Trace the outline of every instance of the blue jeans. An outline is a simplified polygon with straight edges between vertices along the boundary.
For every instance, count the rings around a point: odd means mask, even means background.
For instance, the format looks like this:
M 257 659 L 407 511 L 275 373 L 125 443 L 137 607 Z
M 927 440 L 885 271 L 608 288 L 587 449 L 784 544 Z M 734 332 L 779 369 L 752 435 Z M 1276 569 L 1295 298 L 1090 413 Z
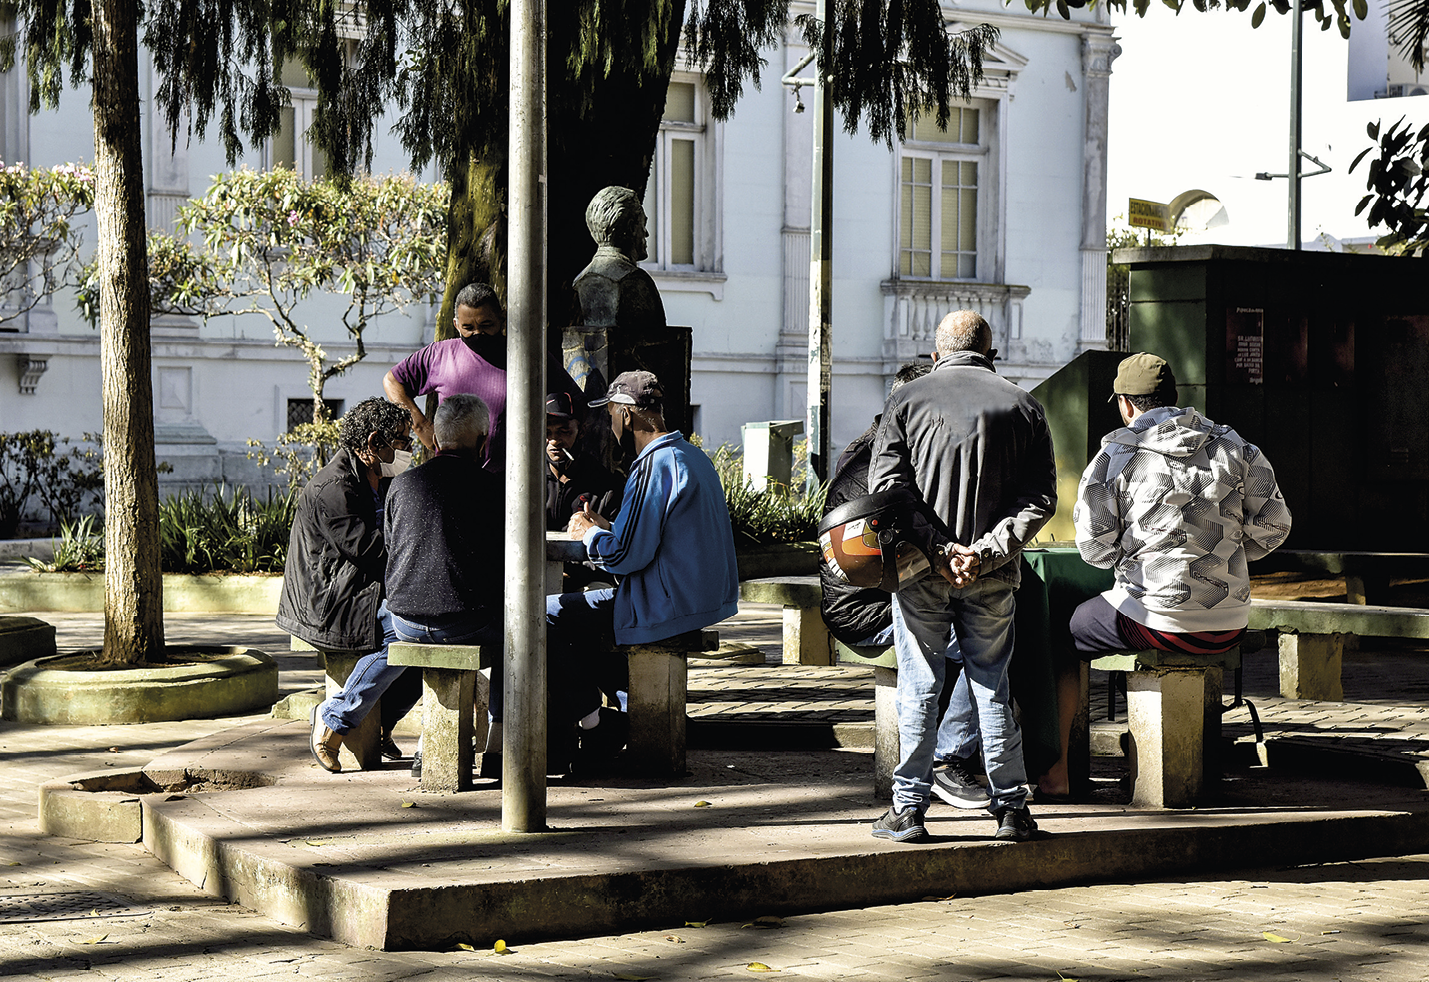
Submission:
M 405 643 L 458 644 L 490 646 L 498 653 L 492 668 L 488 712 L 491 722 L 501 722 L 503 706 L 504 661 L 501 656 L 503 645 L 503 625 L 499 616 L 488 610 L 419 620 L 410 620 L 392 614 L 392 624 L 396 639 Z
M 956 589 L 939 577 L 929 577 L 901 589 L 893 604 L 895 647 L 899 669 L 897 695 L 901 757 L 893 775 L 893 799 L 897 809 L 925 809 L 929 801 L 933 757 L 938 735 L 938 705 L 953 648 L 959 649 L 982 742 L 992 810 L 1024 805 L 1026 794 L 1021 735 L 1011 707 L 1008 671 L 1014 640 L 1014 589 L 1000 579 L 979 579 L 967 588 Z
M 390 666 L 387 661 L 387 648 L 395 639 L 393 618 L 383 600 L 377 612 L 383 640 L 380 648 L 358 660 L 341 691 L 320 705 L 320 716 L 326 726 L 339 734 L 345 734 L 362 723 L 376 702 L 386 694 L 389 698 L 382 705 L 382 726 L 387 730 L 410 711 L 420 699 L 420 670 L 401 666 Z
M 948 703 L 939 726 L 936 744 L 935 759 L 940 760 L 956 757 L 967 759 L 980 754 L 980 742 L 966 674 L 959 669 Z M 887 647 L 893 642 L 894 628 L 890 625 L 858 643 L 860 647 Z M 961 655 L 955 643 L 948 650 L 949 660 L 960 663 Z

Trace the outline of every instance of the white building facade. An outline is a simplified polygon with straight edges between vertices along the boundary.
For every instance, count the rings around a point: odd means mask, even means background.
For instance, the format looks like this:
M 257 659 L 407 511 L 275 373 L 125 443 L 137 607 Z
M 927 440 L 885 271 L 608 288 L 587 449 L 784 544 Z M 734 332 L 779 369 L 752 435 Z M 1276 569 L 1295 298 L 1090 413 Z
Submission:
M 865 428 L 881 407 L 889 380 L 902 364 L 932 350 L 935 324 L 950 309 L 976 308 L 994 327 L 1002 374 L 1030 388 L 1086 348 L 1105 346 L 1105 250 L 1108 75 L 1119 49 L 1102 11 L 1074 10 L 1072 21 L 1017 12 L 994 0 L 971 0 L 943 7 L 951 26 L 993 23 L 1003 32 L 971 104 L 958 107 L 945 133 L 921 120 L 894 149 L 838 131 L 835 138 L 832 430 L 835 453 Z M 651 222 L 649 267 L 662 293 L 669 323 L 693 328 L 692 397 L 696 429 L 709 445 L 738 441 L 745 421 L 804 418 L 806 380 L 813 112 L 795 113 L 796 97 L 777 80 L 808 53 L 792 25 L 781 50 L 770 52 L 762 90 L 749 89 L 729 122 L 712 121 L 699 73 L 676 73 L 646 203 Z M 152 327 L 156 439 L 159 458 L 175 464 L 167 486 L 260 480 L 246 456 L 248 439 L 273 440 L 310 399 L 304 363 L 293 350 L 275 347 L 267 321 L 251 316 L 196 320 L 158 317 Z M 0 431 L 45 428 L 70 437 L 101 429 L 97 332 L 79 317 L 71 296 L 63 294 L 0 330 Z M 67 91 L 60 110 L 30 117 L 23 71 L 0 74 L 0 159 L 36 167 L 93 159 L 87 92 Z M 169 134 L 145 105 L 145 166 L 150 224 L 165 227 L 184 198 L 204 193 L 209 175 L 228 169 L 216 140 L 170 149 Z M 368 329 L 366 361 L 328 383 L 326 396 L 346 408 L 381 391 L 382 374 L 432 337 L 432 310 L 413 310 Z M 290 133 L 242 162 L 254 168 L 284 162 L 305 171 L 322 167 Z M 308 318 L 334 358 L 349 349 L 336 313 L 315 302 Z M 407 160 L 385 124 L 379 126 L 374 172 L 401 171 Z M 306 105 L 301 88 L 294 91 L 294 133 L 301 133 Z M 813 4 L 795 4 L 795 13 L 813 13 Z

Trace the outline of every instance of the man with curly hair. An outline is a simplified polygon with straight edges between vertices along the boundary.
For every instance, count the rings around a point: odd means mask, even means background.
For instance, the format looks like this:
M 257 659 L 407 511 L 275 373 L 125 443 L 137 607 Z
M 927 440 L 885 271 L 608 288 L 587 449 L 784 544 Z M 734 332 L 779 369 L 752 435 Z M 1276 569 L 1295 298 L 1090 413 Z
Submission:
M 420 674 L 387 664 L 387 646 L 394 638 L 383 587 L 388 556 L 383 531 L 384 504 L 390 480 L 409 466 L 411 458 L 410 418 L 406 410 L 380 398 L 369 398 L 338 420 L 339 450 L 301 492 L 291 533 L 283 587 L 276 620 L 277 626 L 321 651 L 362 654 L 342 691 L 313 709 L 310 748 L 319 765 L 333 773 L 341 771 L 338 755 L 343 735 L 362 722 L 380 697 L 387 694 L 382 706 L 382 753 L 391 759 L 402 755 L 390 738 L 392 726 L 414 706 L 420 695 Z

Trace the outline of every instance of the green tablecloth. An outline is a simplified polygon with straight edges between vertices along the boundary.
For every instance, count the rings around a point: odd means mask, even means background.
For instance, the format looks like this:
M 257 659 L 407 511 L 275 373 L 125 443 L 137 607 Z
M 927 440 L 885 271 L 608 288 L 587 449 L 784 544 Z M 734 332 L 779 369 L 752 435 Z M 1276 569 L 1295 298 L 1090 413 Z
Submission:
M 1030 781 L 1045 771 L 1061 755 L 1055 672 L 1067 652 L 1060 652 L 1071 616 L 1078 605 L 1113 585 L 1113 571 L 1087 565 L 1074 547 L 1025 550 L 1023 554 L 1022 582 L 1016 596 L 1016 632 L 1014 656 L 1009 670 L 1012 692 L 1020 707 L 1025 759 Z

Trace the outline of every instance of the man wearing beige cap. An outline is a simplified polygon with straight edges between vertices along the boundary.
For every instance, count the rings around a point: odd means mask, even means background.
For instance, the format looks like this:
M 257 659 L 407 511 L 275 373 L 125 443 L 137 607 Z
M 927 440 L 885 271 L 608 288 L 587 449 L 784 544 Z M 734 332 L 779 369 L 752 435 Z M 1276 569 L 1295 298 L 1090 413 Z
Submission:
M 1192 408 L 1178 408 L 1176 381 L 1170 365 L 1157 355 L 1141 352 L 1121 361 L 1112 393 L 1125 426 L 1109 434 L 1081 478 L 1074 514 L 1078 549 L 1086 563 L 1116 571 L 1113 587 L 1079 606 L 1070 623 L 1075 651 L 1085 659 L 1108 650 L 1147 649 L 1220 653 L 1237 644 L 1249 623 L 1250 587 L 1247 562 L 1263 557 L 1286 541 L 1292 518 L 1266 456 L 1229 426 L 1214 423 Z

